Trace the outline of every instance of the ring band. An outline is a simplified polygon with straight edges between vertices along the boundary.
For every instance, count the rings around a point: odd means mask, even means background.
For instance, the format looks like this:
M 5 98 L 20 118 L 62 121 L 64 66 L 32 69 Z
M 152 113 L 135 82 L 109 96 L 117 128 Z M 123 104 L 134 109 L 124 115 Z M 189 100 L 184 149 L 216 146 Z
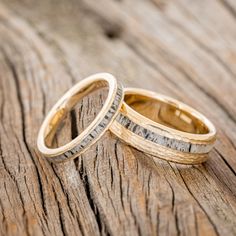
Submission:
M 172 98 L 149 91 L 141 89 L 129 88 L 125 90 L 125 95 L 123 104 L 119 114 L 111 125 L 110 129 L 114 134 L 127 143 L 142 151 L 169 161 L 185 164 L 196 164 L 204 162 L 207 158 L 207 154 L 213 147 L 216 137 L 216 130 L 213 124 L 203 115 L 187 105 Z
M 37 145 L 39 152 L 53 162 L 60 162 L 75 158 L 84 152 L 102 136 L 109 127 L 113 120 L 114 120 L 120 109 L 122 104 L 124 94 L 122 85 L 110 74 L 106 73 L 100 73 L 91 76 L 79 82 L 67 92 L 65 94 L 53 107 L 45 119 L 38 134 Z M 83 132 L 70 142 L 63 146 L 56 148 L 50 148 L 51 144 L 59 125 L 71 109 L 75 106 L 78 101 L 90 93 L 104 87 L 109 87 L 107 98 L 102 108 L 96 117 L 91 123 Z

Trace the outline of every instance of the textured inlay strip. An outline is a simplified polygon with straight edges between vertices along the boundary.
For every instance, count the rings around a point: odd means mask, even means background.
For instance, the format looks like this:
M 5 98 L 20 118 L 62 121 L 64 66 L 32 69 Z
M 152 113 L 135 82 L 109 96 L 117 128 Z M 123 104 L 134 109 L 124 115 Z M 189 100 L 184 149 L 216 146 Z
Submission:
M 137 124 L 131 120 L 126 116 L 120 113 L 117 117 L 116 120 L 121 125 L 135 134 L 151 142 L 179 151 L 189 153 L 208 153 L 212 147 L 212 145 L 196 144 L 179 140 L 172 138 L 167 137 L 154 132 Z
M 94 129 L 91 133 L 84 137 L 84 138 L 80 143 L 70 150 L 66 151 L 65 153 L 53 158 L 54 161 L 62 161 L 67 159 L 82 151 L 84 149 L 105 130 L 118 110 L 120 105 L 122 101 L 123 94 L 123 90 L 122 85 L 118 83 L 117 86 L 117 91 L 113 102 L 110 108 L 102 120 Z

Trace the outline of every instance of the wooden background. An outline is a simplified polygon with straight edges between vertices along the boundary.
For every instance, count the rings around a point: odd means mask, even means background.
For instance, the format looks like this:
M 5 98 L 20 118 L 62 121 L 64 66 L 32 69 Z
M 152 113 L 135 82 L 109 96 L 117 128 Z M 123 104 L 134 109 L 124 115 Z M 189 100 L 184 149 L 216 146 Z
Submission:
M 236 0 L 111 0 L 47 0 L 35 1 L 0 0 L 0 187 L 0 235 L 132 235 L 221 235 L 225 236 L 236 235 Z M 151 89 L 174 97 L 187 103 L 202 112 L 213 121 L 218 130 L 218 141 L 207 162 L 197 166 L 183 166 L 156 159 L 127 146 L 109 132 L 95 145 L 81 157 L 65 164 L 53 165 L 37 154 L 35 143 L 39 127 L 49 109 L 65 91 L 82 78 L 91 74 L 104 71 L 112 73 L 126 85 Z M 67 142 L 89 123 L 102 105 L 104 94 L 100 92 L 96 96 L 85 98 L 66 119 L 64 128 L 57 137 L 58 144 Z

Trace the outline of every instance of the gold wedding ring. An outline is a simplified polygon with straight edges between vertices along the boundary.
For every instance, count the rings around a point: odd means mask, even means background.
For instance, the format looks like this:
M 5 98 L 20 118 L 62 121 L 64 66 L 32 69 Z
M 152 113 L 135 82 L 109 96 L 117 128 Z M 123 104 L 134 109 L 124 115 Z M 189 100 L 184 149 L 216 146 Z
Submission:
M 105 73 L 100 73 L 91 76 L 79 82 L 66 93 L 53 107 L 45 119 L 40 129 L 37 142 L 37 145 L 40 152 L 51 161 L 56 162 L 60 162 L 75 158 L 84 152 L 93 144 L 109 129 L 122 140 L 134 147 L 144 152 L 166 160 L 184 164 L 197 164 L 205 161 L 216 140 L 216 130 L 213 124 L 207 118 L 197 111 L 187 105 L 172 98 L 146 90 L 134 88 L 128 88 L 123 91 L 123 87 L 111 74 Z M 85 130 L 70 142 L 62 146 L 56 148 L 52 148 L 52 142 L 60 124 L 65 117 L 82 98 L 91 93 L 104 87 L 108 87 L 108 93 L 107 98 L 102 108 L 96 117 Z
M 121 107 L 123 99 L 123 87 L 111 74 L 105 73 L 100 73 L 91 76 L 79 82 L 66 93 L 53 107 L 45 119 L 38 134 L 37 145 L 39 152 L 53 162 L 60 162 L 75 158 L 85 151 L 103 135 L 117 115 Z M 96 90 L 103 88 L 104 87 L 108 87 L 109 91 L 105 102 L 102 108 L 96 117 L 86 129 L 74 139 L 70 142 L 63 146 L 56 148 L 51 148 L 52 141 L 61 122 L 71 110 L 82 98 Z
M 110 130 L 122 140 L 139 150 L 166 160 L 184 164 L 197 164 L 205 161 L 209 152 L 212 148 L 216 139 L 216 130 L 213 124 L 203 115 L 187 105 L 172 98 L 142 89 L 129 88 L 125 90 L 125 95 L 123 104 L 119 114 L 111 125 Z

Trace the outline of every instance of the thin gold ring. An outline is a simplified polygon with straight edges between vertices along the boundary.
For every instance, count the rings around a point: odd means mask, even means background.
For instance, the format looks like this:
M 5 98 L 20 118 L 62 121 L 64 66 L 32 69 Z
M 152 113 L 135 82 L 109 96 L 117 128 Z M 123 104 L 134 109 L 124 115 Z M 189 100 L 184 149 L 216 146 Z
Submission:
M 59 100 L 50 111 L 43 122 L 38 134 L 37 145 L 39 152 L 53 162 L 60 162 L 75 158 L 84 152 L 102 136 L 109 127 L 121 108 L 124 94 L 122 85 L 110 74 L 106 73 L 101 73 L 90 76 L 79 82 L 68 91 Z M 70 142 L 57 148 L 51 148 L 51 144 L 59 125 L 68 113 L 77 103 L 81 99 L 90 93 L 103 87 L 108 87 L 109 89 L 106 100 L 102 108 L 96 117 L 86 129 L 74 139 Z
M 203 115 L 189 106 L 172 98 L 146 90 L 134 88 L 127 88 L 125 91 L 124 101 L 119 114 L 111 125 L 110 130 L 121 139 L 132 146 L 144 152 L 166 160 L 183 164 L 196 164 L 204 162 L 207 158 L 208 154 L 213 147 L 216 139 L 216 130 L 213 124 Z

